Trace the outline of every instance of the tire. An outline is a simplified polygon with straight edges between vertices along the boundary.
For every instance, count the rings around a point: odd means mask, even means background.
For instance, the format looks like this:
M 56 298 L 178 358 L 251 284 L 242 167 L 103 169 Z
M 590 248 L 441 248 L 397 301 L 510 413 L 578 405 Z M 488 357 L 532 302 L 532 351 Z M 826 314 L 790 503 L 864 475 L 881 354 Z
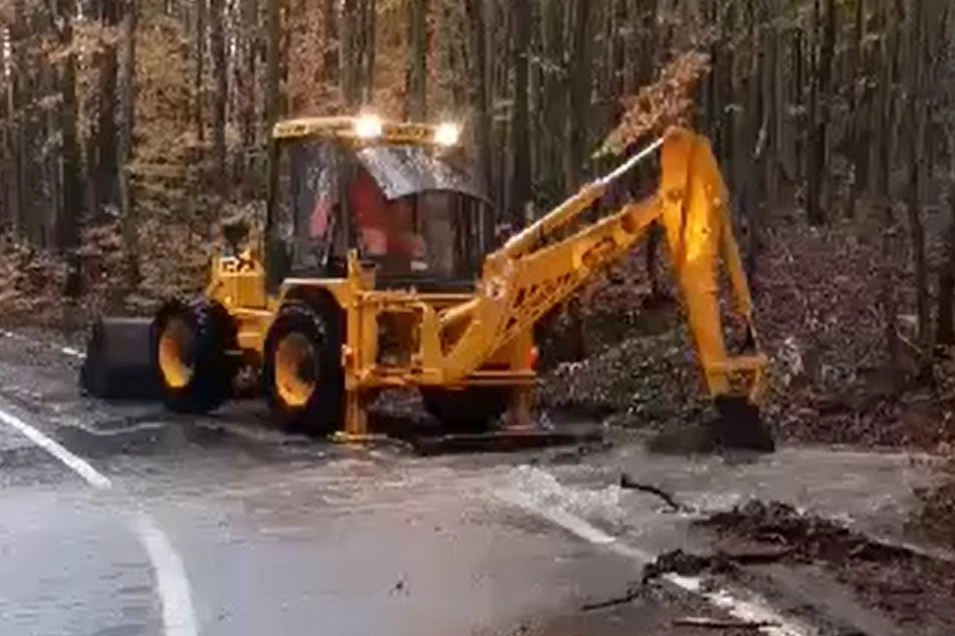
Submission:
M 158 312 L 151 329 L 151 343 L 152 363 L 166 407 L 176 412 L 196 414 L 214 411 L 230 398 L 237 365 L 229 353 L 237 347 L 235 326 L 227 310 L 218 303 L 203 299 L 190 304 L 171 300 Z
M 441 423 L 445 430 L 454 433 L 479 433 L 488 431 L 500 416 L 507 412 L 511 390 L 500 387 L 485 387 L 471 387 L 457 391 L 434 388 L 422 388 L 420 392 L 426 410 Z
M 343 421 L 345 400 L 344 372 L 341 365 L 341 345 L 342 341 L 340 312 L 334 307 L 313 307 L 300 302 L 293 302 L 281 308 L 268 333 L 265 344 L 262 379 L 264 392 L 274 420 L 285 430 L 306 432 L 319 435 L 328 435 L 339 429 Z

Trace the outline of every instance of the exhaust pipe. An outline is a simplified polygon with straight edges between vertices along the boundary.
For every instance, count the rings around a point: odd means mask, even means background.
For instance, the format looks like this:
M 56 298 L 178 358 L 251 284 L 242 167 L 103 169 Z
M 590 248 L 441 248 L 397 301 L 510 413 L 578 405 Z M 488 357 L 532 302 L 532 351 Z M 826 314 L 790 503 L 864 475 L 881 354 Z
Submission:
M 152 318 L 102 317 L 93 324 L 87 343 L 85 359 L 81 369 L 79 383 L 82 390 L 90 396 L 102 399 L 158 400 L 162 397 L 160 385 L 153 358 L 152 345 Z

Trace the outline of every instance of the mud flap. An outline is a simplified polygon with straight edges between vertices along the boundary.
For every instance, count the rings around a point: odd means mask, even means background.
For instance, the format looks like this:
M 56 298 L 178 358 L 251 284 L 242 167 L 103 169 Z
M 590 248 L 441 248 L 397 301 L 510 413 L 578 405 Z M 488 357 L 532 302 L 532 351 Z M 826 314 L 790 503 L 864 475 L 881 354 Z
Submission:
M 721 396 L 714 399 L 718 415 L 710 424 L 714 445 L 718 448 L 773 453 L 776 449 L 775 441 L 772 432 L 762 418 L 759 409 L 744 397 L 738 396 Z
M 161 391 L 152 358 L 151 334 L 152 318 L 108 317 L 97 320 L 93 325 L 87 342 L 86 357 L 80 372 L 79 382 L 81 389 L 91 396 L 102 399 L 157 400 L 161 398 Z

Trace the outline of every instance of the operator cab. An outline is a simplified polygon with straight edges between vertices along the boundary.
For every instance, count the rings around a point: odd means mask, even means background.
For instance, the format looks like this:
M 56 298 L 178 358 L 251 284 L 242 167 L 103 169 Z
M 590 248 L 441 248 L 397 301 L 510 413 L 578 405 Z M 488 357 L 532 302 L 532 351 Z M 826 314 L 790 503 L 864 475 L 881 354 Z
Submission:
M 313 126 L 303 127 L 298 135 L 277 136 L 277 166 L 270 203 L 268 231 L 268 288 L 273 293 L 286 277 L 339 278 L 345 275 L 348 249 L 356 249 L 361 260 L 375 268 L 378 288 L 415 288 L 421 291 L 472 291 L 485 247 L 481 239 L 484 218 L 491 208 L 461 150 L 446 131 L 443 138 L 433 128 L 407 124 L 392 125 L 392 129 L 357 118 L 350 129 L 339 124 L 343 120 L 304 120 Z M 446 143 L 434 143 L 435 134 Z

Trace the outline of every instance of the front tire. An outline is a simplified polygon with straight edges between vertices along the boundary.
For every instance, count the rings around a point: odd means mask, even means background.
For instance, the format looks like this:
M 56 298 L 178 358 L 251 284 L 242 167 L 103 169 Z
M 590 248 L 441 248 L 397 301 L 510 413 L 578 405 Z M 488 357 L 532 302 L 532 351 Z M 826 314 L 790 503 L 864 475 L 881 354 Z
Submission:
M 341 366 L 341 339 L 339 314 L 332 308 L 316 309 L 303 303 L 295 302 L 283 307 L 269 330 L 264 349 L 263 388 L 273 417 L 285 430 L 299 430 L 321 435 L 327 435 L 339 429 L 343 421 L 345 397 L 344 372 Z
M 230 397 L 236 365 L 229 355 L 236 346 L 236 335 L 233 321 L 225 308 L 215 301 L 201 300 L 191 304 L 175 301 L 168 302 L 158 313 L 152 325 L 151 341 L 152 361 L 166 405 L 171 410 L 182 413 L 207 413 L 221 406 Z

